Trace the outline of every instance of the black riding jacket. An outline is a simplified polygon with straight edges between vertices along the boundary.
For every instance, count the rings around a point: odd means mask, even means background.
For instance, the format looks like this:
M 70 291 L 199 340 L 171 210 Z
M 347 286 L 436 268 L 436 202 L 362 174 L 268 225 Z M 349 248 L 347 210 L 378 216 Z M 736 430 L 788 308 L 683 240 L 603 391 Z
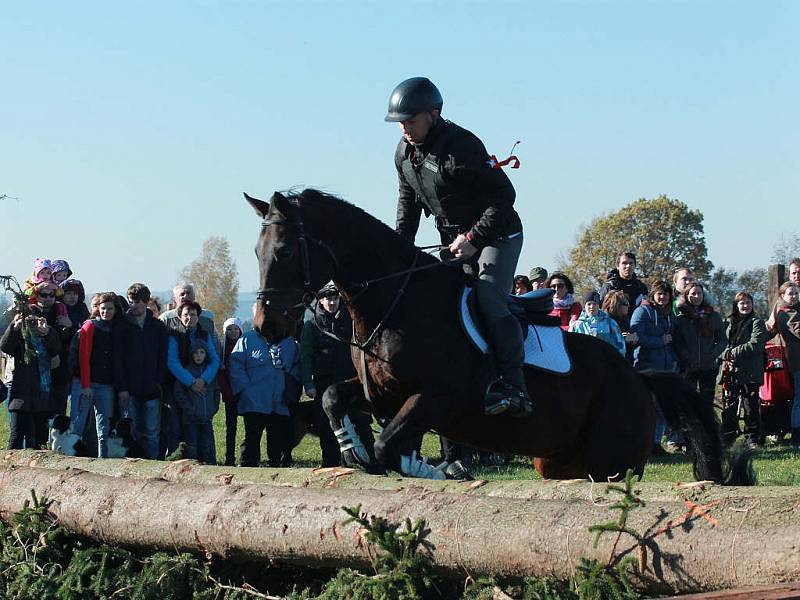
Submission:
M 488 154 L 482 142 L 471 132 L 453 123 L 440 118 L 429 132 L 424 143 L 415 146 L 401 138 L 396 151 L 395 160 L 399 181 L 399 197 L 397 211 L 396 232 L 413 242 L 417 232 L 422 211 L 428 216 L 433 213 L 443 241 L 449 243 L 460 233 L 470 232 L 471 243 L 480 249 L 500 237 L 508 236 L 523 231 L 520 219 L 514 208 L 515 189 L 502 169 L 490 167 Z

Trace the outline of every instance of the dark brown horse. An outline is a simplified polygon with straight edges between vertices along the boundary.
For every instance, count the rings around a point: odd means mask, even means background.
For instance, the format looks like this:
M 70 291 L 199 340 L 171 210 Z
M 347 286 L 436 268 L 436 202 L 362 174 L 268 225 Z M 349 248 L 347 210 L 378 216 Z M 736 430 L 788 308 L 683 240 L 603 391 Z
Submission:
M 713 408 L 704 404 L 676 374 L 639 374 L 610 346 L 591 336 L 566 334 L 566 344 L 573 362 L 572 373 L 566 377 L 526 368 L 527 386 L 536 406 L 531 418 L 487 417 L 482 412 L 483 388 L 476 384 L 485 360 L 466 338 L 457 310 L 463 279 L 461 270 L 443 266 L 375 218 L 345 201 L 309 188 L 298 194 L 273 194 L 270 203 L 246 197 L 263 220 L 256 250 L 260 266 L 261 298 L 271 308 L 291 318 L 299 318 L 304 309 L 303 299 L 332 279 L 336 282 L 355 324 L 353 358 L 362 384 L 366 380 L 374 414 L 390 420 L 374 446 L 374 457 L 385 466 L 408 475 L 443 476 L 445 471 L 420 464 L 411 450 L 424 432 L 432 429 L 453 440 L 484 450 L 535 457 L 536 469 L 547 478 L 607 478 L 623 476 L 629 467 L 641 476 L 651 450 L 658 406 L 673 429 L 685 431 L 692 448 L 696 477 L 718 481 L 724 480 L 722 452 Z M 415 272 L 389 277 L 413 268 Z

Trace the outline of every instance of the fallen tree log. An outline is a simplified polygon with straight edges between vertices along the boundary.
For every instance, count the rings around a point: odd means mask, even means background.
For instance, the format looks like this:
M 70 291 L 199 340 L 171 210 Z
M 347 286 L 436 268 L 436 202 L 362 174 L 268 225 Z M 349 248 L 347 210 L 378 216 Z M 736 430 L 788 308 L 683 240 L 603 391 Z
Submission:
M 605 485 L 584 480 L 502 480 L 478 482 L 444 481 L 393 476 L 377 476 L 347 469 L 257 468 L 214 466 L 204 465 L 192 460 L 169 462 L 132 459 L 105 459 L 70 457 L 52 452 L 37 450 L 11 450 L 1 456 L 0 466 L 30 466 L 60 470 L 78 469 L 104 475 L 137 479 L 156 478 L 174 482 L 220 484 L 225 483 L 245 484 L 252 483 L 313 489 L 364 489 L 394 491 L 409 489 L 531 500 L 595 500 L 604 496 Z M 772 498 L 786 498 L 790 503 L 800 495 L 800 487 L 726 487 L 707 482 L 695 482 L 679 483 L 642 481 L 635 485 L 644 501 L 691 501 L 705 503 L 721 498 L 739 497 L 743 499 Z
M 412 488 L 396 491 L 291 488 L 253 484 L 214 485 L 111 477 L 73 469 L 66 471 L 29 467 L 0 468 L 0 517 L 6 520 L 29 498 L 31 490 L 48 499 L 50 510 L 67 529 L 110 544 L 165 549 L 198 549 L 227 557 L 243 556 L 324 566 L 367 566 L 370 552 L 356 524 L 344 525 L 346 516 L 340 507 L 361 505 L 362 511 L 398 522 L 424 518 L 431 530 L 432 560 L 437 567 L 452 574 L 476 576 L 481 574 L 569 578 L 582 557 L 607 561 L 611 554 L 637 556 L 642 550 L 624 535 L 614 549 L 614 535 L 603 536 L 596 550 L 588 526 L 613 520 L 606 504 L 584 500 L 526 500 L 437 492 Z M 688 502 L 650 502 L 632 511 L 627 525 L 644 535 L 645 571 L 639 576 L 641 585 L 656 592 L 684 592 L 800 580 L 800 496 L 756 499 L 723 498 L 704 505 Z

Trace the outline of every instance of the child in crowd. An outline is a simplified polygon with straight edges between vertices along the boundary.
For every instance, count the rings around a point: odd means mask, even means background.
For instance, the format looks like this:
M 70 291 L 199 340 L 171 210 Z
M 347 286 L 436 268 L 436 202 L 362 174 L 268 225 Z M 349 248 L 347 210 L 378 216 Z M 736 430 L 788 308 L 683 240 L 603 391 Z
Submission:
M 48 259 L 36 258 L 34 262 L 33 273 L 25 282 L 23 292 L 28 297 L 28 301 L 31 305 L 38 303 L 38 289 L 41 284 L 50 282 L 52 279 L 52 262 Z M 59 288 L 56 294 L 56 299 L 59 300 L 64 292 Z
M 584 294 L 584 307 L 578 318 L 570 324 L 570 331 L 593 336 L 605 341 L 615 348 L 624 356 L 626 351 L 625 341 L 618 324 L 604 311 L 600 309 L 600 301 L 599 294 L 595 291 L 590 291 Z
M 67 315 L 74 326 L 79 327 L 89 318 L 90 314 L 85 302 L 85 293 L 83 285 L 81 281 L 76 279 L 67 279 L 60 284 L 60 287 L 63 291 L 63 297 L 62 302 L 66 307 Z
M 60 259 L 51 261 L 52 279 L 55 284 L 59 285 L 71 277 L 72 272 L 67 261 L 62 259 Z
M 176 404 L 181 408 L 183 435 L 187 445 L 186 458 L 195 458 L 203 463 L 215 463 L 215 441 L 212 420 L 219 408 L 218 399 L 213 387 L 207 385 L 200 388 L 194 385 L 188 386 L 176 379 L 174 386 L 174 396 Z M 204 373 L 210 362 L 210 357 L 206 341 L 198 337 L 191 342 L 189 360 L 182 366 L 197 379 Z
M 226 453 L 225 466 L 235 466 L 235 445 L 238 422 L 238 408 L 237 404 L 238 396 L 233 393 L 229 377 L 231 354 L 238 340 L 242 335 L 242 322 L 239 318 L 231 317 L 226 320 L 223 325 L 224 338 L 222 358 L 220 362 L 220 369 L 218 373 L 218 383 L 225 409 L 226 429 Z

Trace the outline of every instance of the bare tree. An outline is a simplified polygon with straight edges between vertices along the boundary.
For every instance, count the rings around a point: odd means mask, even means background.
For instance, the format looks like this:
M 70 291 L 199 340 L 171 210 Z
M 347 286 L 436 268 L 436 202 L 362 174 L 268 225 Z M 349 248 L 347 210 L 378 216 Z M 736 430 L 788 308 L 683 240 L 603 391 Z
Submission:
M 215 323 L 219 329 L 226 318 L 235 314 L 238 304 L 239 279 L 236 263 L 231 257 L 229 242 L 225 237 L 217 236 L 212 236 L 203 243 L 201 256 L 181 271 L 179 277 L 184 281 L 190 282 L 195 285 L 197 300 L 201 306 L 215 313 Z M 217 333 L 222 334 L 221 330 Z

